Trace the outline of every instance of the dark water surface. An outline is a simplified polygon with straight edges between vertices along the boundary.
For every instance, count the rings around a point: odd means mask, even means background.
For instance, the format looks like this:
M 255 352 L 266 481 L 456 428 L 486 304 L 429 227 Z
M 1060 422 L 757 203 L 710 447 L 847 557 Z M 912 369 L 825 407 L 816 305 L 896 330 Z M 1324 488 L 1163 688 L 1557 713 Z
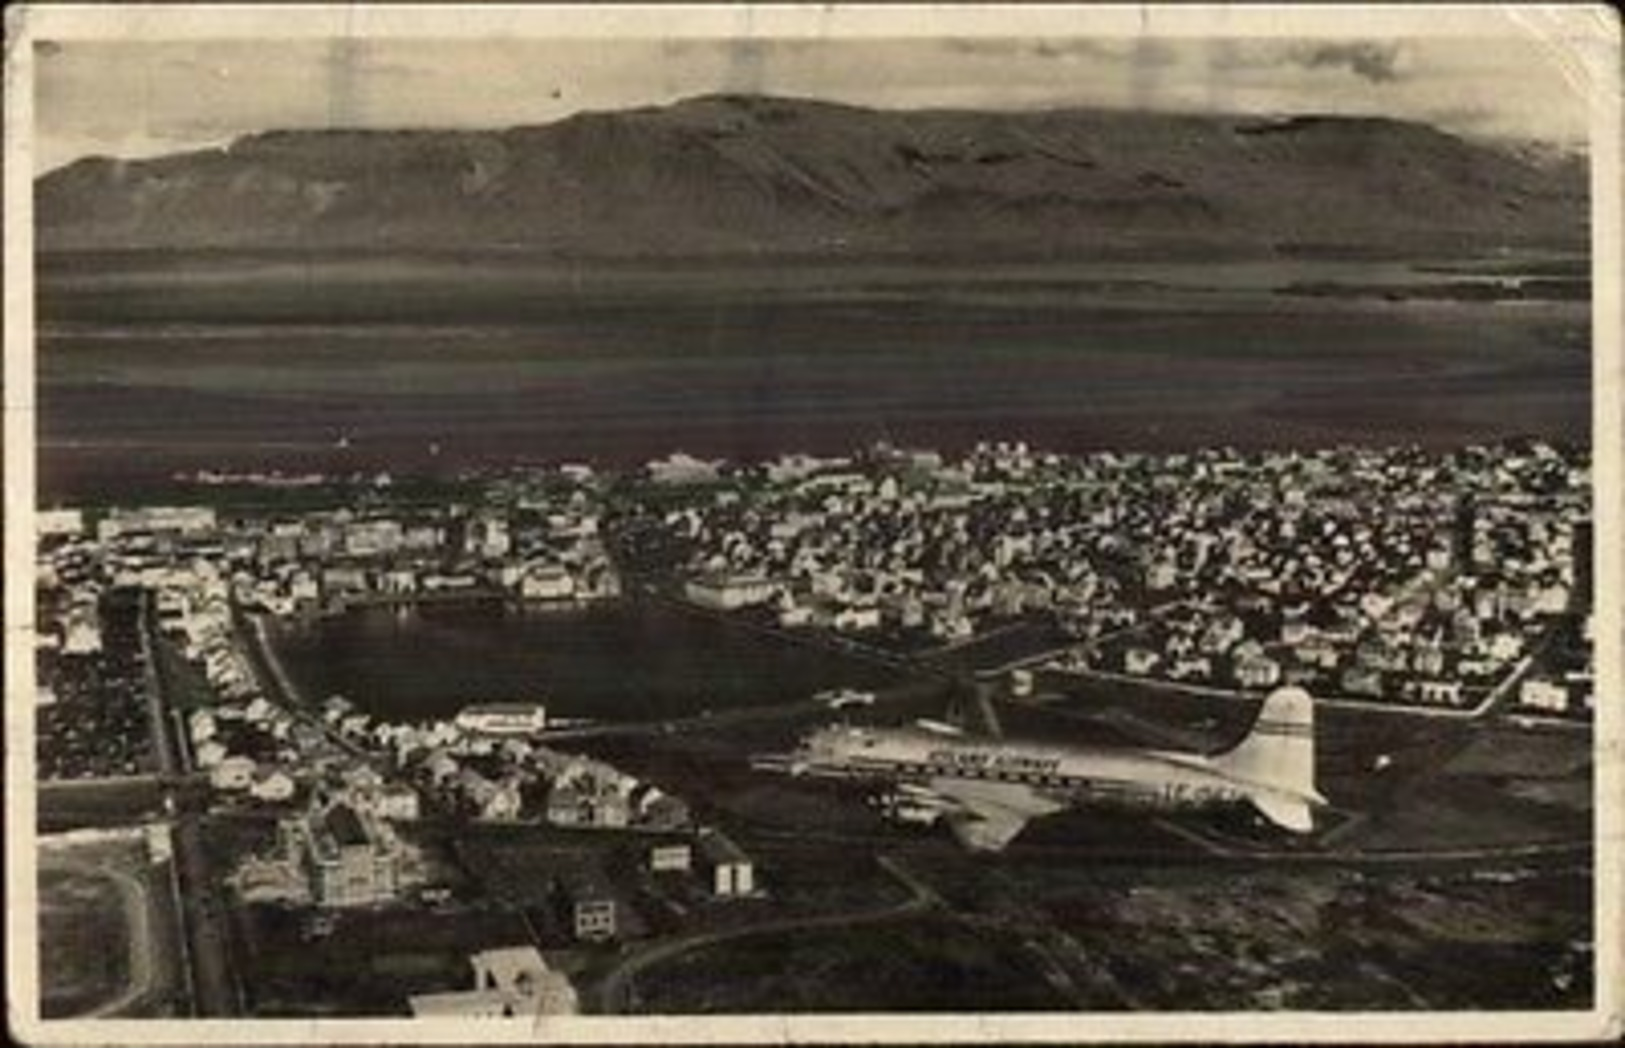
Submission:
M 380 607 L 352 609 L 342 615 L 279 627 L 274 638 L 284 663 L 311 702 L 340 693 L 379 718 L 401 722 L 450 717 L 465 705 L 482 702 L 542 702 L 554 716 L 610 721 L 649 720 L 804 700 L 820 689 L 839 686 L 877 686 L 890 680 L 888 671 L 846 657 L 754 633 L 685 612 L 653 605 L 622 603 L 575 610 L 519 609 L 492 600 L 398 610 Z
M 946 266 L 786 264 L 581 267 L 522 260 L 167 258 L 52 259 L 41 272 L 39 369 L 42 490 L 50 497 L 100 492 L 190 468 L 408 468 L 584 458 L 625 465 L 676 450 L 750 458 L 796 449 L 838 451 L 881 438 L 953 449 L 982 438 L 1024 438 L 1052 448 L 1324 445 L 1341 441 L 1449 445 L 1521 433 L 1582 439 L 1590 428 L 1588 306 L 1584 301 L 1468 302 L 1293 297 L 1282 288 L 1317 281 L 1363 286 L 1462 280 L 1462 274 L 1390 262 L 1287 260 L 1244 263 Z

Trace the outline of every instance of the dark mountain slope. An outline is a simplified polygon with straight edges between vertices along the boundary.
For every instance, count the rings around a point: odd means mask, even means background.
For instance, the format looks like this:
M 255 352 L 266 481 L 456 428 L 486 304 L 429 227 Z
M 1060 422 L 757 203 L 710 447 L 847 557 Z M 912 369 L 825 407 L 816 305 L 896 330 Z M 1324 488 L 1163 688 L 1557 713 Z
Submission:
M 578 115 L 550 125 L 497 131 L 280 131 L 245 137 L 228 148 L 133 162 L 89 158 L 48 174 L 37 183 L 40 242 L 44 249 L 169 248 L 522 248 L 584 257 L 750 253 L 979 253 L 1081 257 L 1108 251 L 1219 247 L 1247 250 L 1307 245 L 1364 250 L 1486 249 L 1506 245 L 1583 246 L 1587 214 L 1582 165 L 1558 165 L 1458 138 L 1423 125 L 1383 119 L 1310 117 L 1275 120 L 1080 110 L 1034 112 L 878 111 L 809 101 L 708 95 L 665 107 Z

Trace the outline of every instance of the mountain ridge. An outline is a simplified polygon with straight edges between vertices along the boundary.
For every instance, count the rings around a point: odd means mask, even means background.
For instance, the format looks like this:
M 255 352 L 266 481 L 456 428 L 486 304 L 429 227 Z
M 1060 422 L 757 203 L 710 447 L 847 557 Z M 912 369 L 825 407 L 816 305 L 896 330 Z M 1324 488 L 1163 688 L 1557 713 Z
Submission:
M 1387 118 L 1308 114 L 1280 117 L 1153 113 L 1077 108 L 993 112 L 959 108 L 888 110 L 775 96 L 711 94 L 660 106 L 581 112 L 554 122 L 495 130 L 369 129 L 271 130 L 242 136 L 226 147 L 137 160 L 81 159 L 36 179 L 37 242 L 46 251 L 126 249 L 521 249 L 568 257 L 899 254 L 1085 257 L 1116 252 L 1218 249 L 1276 251 L 1311 245 L 1336 250 L 1480 250 L 1524 246 L 1584 248 L 1587 214 L 1584 163 L 1543 163 L 1538 156 L 1470 141 L 1422 124 Z

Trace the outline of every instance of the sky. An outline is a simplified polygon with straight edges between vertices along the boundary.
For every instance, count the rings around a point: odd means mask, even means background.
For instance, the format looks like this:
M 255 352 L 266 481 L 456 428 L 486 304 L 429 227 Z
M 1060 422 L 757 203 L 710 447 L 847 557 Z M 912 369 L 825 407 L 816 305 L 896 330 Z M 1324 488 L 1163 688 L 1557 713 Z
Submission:
M 1256 114 L 1351 113 L 1418 119 L 1460 134 L 1527 139 L 1582 148 L 1588 120 L 1584 87 L 1573 58 L 1535 37 L 1262 39 L 979 35 L 908 39 L 333 39 L 201 41 L 70 40 L 37 42 L 35 170 L 44 171 L 89 154 L 131 158 L 221 145 L 242 134 L 274 128 L 377 127 L 487 128 L 550 122 L 578 111 L 667 103 L 683 97 L 724 90 L 802 96 L 887 108 L 954 107 L 1013 109 L 1078 106 Z

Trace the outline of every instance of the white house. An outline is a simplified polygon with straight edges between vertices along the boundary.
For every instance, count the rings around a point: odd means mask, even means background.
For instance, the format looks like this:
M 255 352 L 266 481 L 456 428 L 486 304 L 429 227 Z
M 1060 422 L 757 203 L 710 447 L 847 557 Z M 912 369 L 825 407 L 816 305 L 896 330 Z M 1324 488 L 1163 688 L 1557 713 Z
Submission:
M 382 818 L 395 821 L 414 821 L 420 817 L 420 801 L 418 793 L 409 786 L 402 784 L 392 784 L 381 787 L 374 795 L 374 813 Z
M 688 843 L 675 843 L 654 845 L 648 851 L 648 866 L 651 872 L 688 872 L 692 866 L 692 848 Z
M 214 765 L 210 770 L 210 782 L 215 789 L 229 791 L 249 790 L 252 785 L 256 769 L 256 765 L 253 759 L 242 755 L 227 756 Z
M 228 755 L 228 750 L 223 744 L 211 737 L 197 744 L 194 750 L 194 762 L 198 768 L 213 768 L 225 760 Z
M 519 582 L 520 597 L 531 600 L 567 600 L 576 594 L 576 581 L 564 566 L 556 564 L 542 564 L 530 568 L 524 573 Z
M 773 598 L 777 588 L 774 583 L 760 575 L 734 574 L 713 574 L 690 580 L 685 586 L 685 596 L 692 602 L 711 609 L 729 611 L 764 603 Z
M 1235 674 L 1238 684 L 1245 688 L 1270 688 L 1280 682 L 1282 670 L 1279 662 L 1265 654 L 1239 660 L 1235 667 Z
M 1125 672 L 1132 675 L 1148 675 L 1155 670 L 1160 660 L 1158 653 L 1145 648 L 1130 648 L 1125 654 L 1124 658 Z
M 1534 709 L 1553 712 L 1563 712 L 1569 705 L 1569 690 L 1560 684 L 1540 678 L 1531 678 L 1523 681 L 1519 689 L 1519 704 Z
M 860 631 L 878 629 L 881 624 L 881 612 L 877 605 L 853 605 L 841 608 L 834 616 L 832 623 L 835 629 L 842 631 Z
M 248 790 L 253 799 L 274 803 L 286 802 L 292 798 L 296 789 L 295 781 L 281 768 L 263 768 L 254 772 Z

